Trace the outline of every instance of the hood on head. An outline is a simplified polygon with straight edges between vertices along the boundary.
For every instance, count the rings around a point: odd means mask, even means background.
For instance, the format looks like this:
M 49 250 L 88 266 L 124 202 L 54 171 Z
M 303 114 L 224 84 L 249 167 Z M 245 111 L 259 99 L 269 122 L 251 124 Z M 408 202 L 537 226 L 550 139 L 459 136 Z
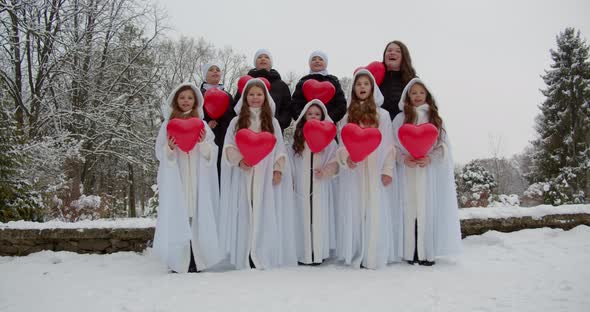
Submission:
M 246 94 L 245 93 L 249 85 L 256 81 L 260 82 L 263 86 L 264 89 L 266 93 L 266 97 L 269 103 L 273 117 L 275 113 L 275 108 L 276 106 L 274 101 L 270 95 L 265 83 L 260 79 L 256 78 L 255 78 L 248 80 L 244 87 L 240 98 L 236 104 L 234 108 L 234 112 L 235 111 L 237 115 L 239 115 L 241 108 L 243 104 L 243 101 L 246 96 Z
M 433 94 L 431 91 L 427 86 L 427 85 L 424 81 L 419 78 L 413 78 L 406 86 L 403 90 L 402 93 L 400 100 L 398 104 L 398 107 L 402 113 L 404 110 L 404 105 L 407 95 L 407 94 L 413 85 L 417 83 L 421 83 L 426 89 L 427 91 L 430 95 L 433 100 L 434 98 Z M 438 107 L 438 102 L 437 105 Z
M 323 112 L 325 117 L 324 121 L 329 121 L 333 123 L 333 121 L 328 114 L 327 109 L 323 102 L 321 100 L 317 99 L 312 99 L 314 100 L 309 101 L 304 107 L 295 123 L 296 124 L 298 124 L 303 117 L 304 119 L 305 114 L 309 108 L 311 106 L 315 104 L 319 106 Z
M 174 89 L 172 91 L 167 98 L 166 105 L 162 105 L 162 111 L 165 119 L 169 118 L 173 108 L 174 101 L 174 97 L 177 91 L 181 88 L 185 86 L 190 86 L 193 91 L 195 92 L 196 96 L 196 104 L 198 113 L 200 119 L 204 118 L 203 103 L 204 103 L 203 96 L 199 88 L 195 84 L 186 82 L 179 85 Z
M 347 100 L 347 109 L 349 105 L 350 106 L 352 95 L 354 92 L 354 80 L 355 82 L 357 76 L 361 74 L 367 74 L 372 81 L 373 83 L 373 96 L 375 103 L 377 107 L 381 107 L 384 101 L 384 98 L 376 82 L 374 77 L 369 70 L 363 68 L 363 69 L 358 70 L 355 74 L 352 80 L 353 82 L 352 90 L 350 95 Z

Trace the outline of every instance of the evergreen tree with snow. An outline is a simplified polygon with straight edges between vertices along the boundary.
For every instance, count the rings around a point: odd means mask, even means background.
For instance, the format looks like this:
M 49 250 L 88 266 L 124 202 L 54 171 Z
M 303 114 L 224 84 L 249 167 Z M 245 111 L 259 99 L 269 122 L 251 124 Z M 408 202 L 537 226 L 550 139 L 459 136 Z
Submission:
M 27 155 L 23 152 L 20 131 L 18 131 L 16 122 L 10 111 L 0 104 L 0 222 L 7 222 L 13 220 L 17 220 L 42 221 L 42 212 L 40 209 L 41 198 L 37 192 L 33 191 L 31 184 L 27 179 L 23 177 L 23 169 L 27 161 Z
M 456 177 L 457 193 L 460 207 L 487 207 L 493 192 L 497 185 L 491 173 L 475 161 L 471 161 L 460 171 Z
M 536 129 L 538 133 L 538 137 L 533 143 L 534 148 L 532 170 L 528 177 L 531 183 L 546 183 L 544 199 L 547 204 L 557 205 L 568 203 L 582 203 L 586 201 L 590 182 L 590 76 L 589 47 L 581 37 L 580 32 L 572 28 L 567 28 L 557 36 L 557 50 L 551 50 L 551 55 L 553 62 L 551 69 L 547 70 L 543 78 L 547 86 L 542 92 L 546 99 L 540 106 L 541 113 L 536 120 Z

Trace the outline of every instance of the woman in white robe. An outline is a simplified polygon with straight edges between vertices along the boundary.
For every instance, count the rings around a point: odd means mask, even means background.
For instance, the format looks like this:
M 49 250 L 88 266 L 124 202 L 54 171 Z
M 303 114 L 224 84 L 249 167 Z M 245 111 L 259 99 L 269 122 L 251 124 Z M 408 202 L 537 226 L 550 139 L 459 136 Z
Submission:
M 159 191 L 159 206 L 153 248 L 165 264 L 172 270 L 179 273 L 189 271 L 189 264 L 191 260 L 191 248 L 197 271 L 205 270 L 216 264 L 222 259 L 223 255 L 219 246 L 215 215 L 219 202 L 216 167 L 217 149 L 212 131 L 205 122 L 205 138 L 187 153 L 177 148 L 171 149 L 169 143 L 169 136 L 166 130 L 170 115 L 165 113 L 165 119 L 161 126 L 156 142 L 155 148 L 156 156 L 160 163 L 158 173 L 157 180 Z M 181 84 L 171 92 L 167 102 L 170 110 L 178 109 L 176 94 L 183 89 L 190 88 L 196 96 L 195 105 L 189 113 L 199 118 L 203 118 L 203 98 L 201 92 L 194 84 Z
M 414 160 L 400 142 L 398 135 L 400 127 L 404 125 L 408 109 L 414 110 L 416 117 L 413 124 L 417 125 L 432 122 L 431 111 L 438 108 L 431 93 L 423 82 L 417 78 L 413 78 L 408 84 L 403 91 L 401 99 L 398 106 L 401 111 L 393 121 L 393 129 L 396 148 L 398 152 L 397 163 L 399 183 L 395 184 L 400 195 L 399 200 L 403 213 L 403 259 L 411 264 L 418 263 L 422 265 L 433 265 L 436 257 L 461 253 L 461 237 L 454 177 L 454 169 L 449 140 L 444 125 L 440 119 L 439 138 L 424 158 L 420 160 Z M 409 92 L 415 84 L 422 86 L 424 95 L 422 99 L 417 95 L 417 103 L 413 104 Z
M 275 104 L 261 79 L 251 79 L 246 83 L 241 97 L 235 107 L 238 116 L 231 120 L 224 142 L 221 169 L 221 196 L 219 222 L 219 234 L 223 251 L 229 255 L 230 262 L 237 269 L 251 268 L 266 269 L 297 264 L 294 230 L 294 212 L 291 170 L 280 126 L 274 116 Z M 246 104 L 250 114 L 249 129 L 255 132 L 261 132 L 261 121 L 264 107 L 250 107 L 247 103 L 249 89 L 261 88 L 265 95 L 265 104 L 270 106 L 269 115 L 265 118 L 271 118 L 276 143 L 272 151 L 256 165 L 242 168 L 244 159 L 237 147 L 235 136 L 242 111 L 242 106 Z M 278 176 L 280 181 L 277 185 L 274 181 Z
M 372 75 L 368 70 L 362 69 L 355 74 L 352 94 L 348 101 L 348 112 L 340 123 L 340 130 L 348 123 L 352 102 L 359 101 L 359 93 L 364 93 L 368 91 L 357 89 L 357 84 L 361 77 L 369 77 L 372 97 L 366 99 L 359 105 L 376 105 L 376 117 L 378 121 L 378 128 L 382 136 L 381 142 L 377 148 L 361 162 L 350 165 L 349 155 L 340 138 L 340 147 L 337 153 L 338 162 L 340 166 L 338 180 L 340 190 L 336 193 L 337 237 L 337 256 L 347 264 L 357 268 L 361 267 L 375 269 L 383 267 L 389 263 L 399 261 L 401 256 L 401 229 L 398 206 L 394 205 L 396 196 L 393 186 L 395 182 L 395 154 L 390 117 L 388 112 L 380 107 L 383 102 L 383 98 Z M 370 104 L 371 99 L 375 104 Z
M 312 118 L 333 123 L 325 106 L 320 100 L 314 99 L 306 104 L 297 120 L 293 146 L 288 148 L 290 160 L 292 164 L 295 198 L 297 250 L 298 262 L 305 264 L 320 264 L 330 256 L 330 250 L 335 248 L 334 219 L 333 177 L 337 173 L 338 167 L 335 157 L 338 146 L 335 139 L 319 153 L 312 153 L 302 134 L 304 124 Z M 298 153 L 295 148 L 303 148 Z

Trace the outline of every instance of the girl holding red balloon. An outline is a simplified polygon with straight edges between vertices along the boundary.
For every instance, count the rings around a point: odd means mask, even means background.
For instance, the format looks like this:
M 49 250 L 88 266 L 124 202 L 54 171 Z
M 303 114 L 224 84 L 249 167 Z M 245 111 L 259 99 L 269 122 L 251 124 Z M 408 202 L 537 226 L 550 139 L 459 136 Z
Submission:
M 157 221 L 153 246 L 154 250 L 173 272 L 195 272 L 208 269 L 223 259 L 223 255 L 219 245 L 215 214 L 219 203 L 215 162 L 217 158 L 217 148 L 214 142 L 214 135 L 208 126 L 199 118 L 203 116 L 203 96 L 194 84 L 181 84 L 169 96 L 168 101 L 171 111 L 162 124 L 156 141 L 155 152 L 160 163 L 158 172 L 159 204 Z
M 309 64 L 310 70 L 309 74 L 300 79 L 292 96 L 291 105 L 292 115 L 293 119 L 297 119 L 300 115 L 306 103 L 316 98 L 322 101 L 325 105 L 331 119 L 336 123 L 340 121 L 346 112 L 346 101 L 344 93 L 337 77 L 329 74 L 327 70 L 328 62 L 328 57 L 323 51 L 313 51 L 309 58 Z
M 461 238 L 454 178 L 454 168 L 446 132 L 435 100 L 430 91 L 420 79 L 414 78 L 408 84 L 403 91 L 399 105 L 401 112 L 393 121 L 394 135 L 398 152 L 398 187 L 403 214 L 403 259 L 409 263 L 429 266 L 434 265 L 436 257 L 460 253 L 461 247 Z
M 202 72 L 204 81 L 201 85 L 201 91 L 204 95 L 205 104 L 204 105 L 204 119 L 212 130 L 215 136 L 215 143 L 221 150 L 223 143 L 227 129 L 232 118 L 236 116 L 232 108 L 233 106 L 233 101 L 232 97 L 228 92 L 224 90 L 224 85 L 220 84 L 221 78 L 221 68 L 215 63 L 203 65 Z M 221 153 L 218 153 L 217 163 L 218 177 L 220 174 Z
M 338 165 L 335 159 L 337 145 L 334 139 L 337 131 L 336 126 L 332 121 L 324 104 L 319 99 L 314 99 L 306 104 L 296 122 L 292 148 L 289 149 L 293 172 L 295 198 L 297 250 L 298 261 L 303 264 L 320 264 L 330 256 L 330 249 L 335 249 L 334 210 L 333 185 L 331 178 L 338 172 Z
M 341 137 L 342 146 L 337 153 L 337 159 L 340 165 L 339 178 L 339 189 L 336 206 L 337 223 L 337 256 L 348 265 L 373 269 L 384 267 L 387 263 L 399 261 L 401 256 L 395 241 L 401 237 L 393 231 L 401 228 L 395 223 L 399 219 L 393 217 L 391 208 L 394 201 L 394 189 L 392 183 L 395 172 L 395 152 L 393 144 L 393 132 L 388 112 L 380 107 L 383 102 L 383 98 L 370 71 L 366 69 L 359 69 L 354 76 L 353 89 L 348 106 L 348 112 L 342 120 Z
M 241 98 L 235 107 L 238 116 L 231 120 L 225 139 L 222 159 L 221 194 L 219 229 L 222 249 L 229 255 L 230 263 L 238 269 L 251 268 L 265 269 L 297 264 L 294 231 L 293 193 L 291 171 L 279 122 L 274 118 L 275 104 L 262 79 L 249 79 L 245 86 Z

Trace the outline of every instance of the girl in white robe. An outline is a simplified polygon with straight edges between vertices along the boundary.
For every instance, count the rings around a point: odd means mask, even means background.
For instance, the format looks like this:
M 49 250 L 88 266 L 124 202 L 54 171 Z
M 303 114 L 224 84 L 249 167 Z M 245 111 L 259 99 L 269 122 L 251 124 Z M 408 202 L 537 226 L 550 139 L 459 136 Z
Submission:
M 348 111 L 340 123 L 340 130 L 348 123 L 355 123 L 362 127 L 376 127 L 381 131 L 382 139 L 378 147 L 361 162 L 355 163 L 350 160 L 348 152 L 340 139 L 341 145 L 336 155 L 340 166 L 339 175 L 339 190 L 336 196 L 337 234 L 337 256 L 347 264 L 357 268 L 362 267 L 372 269 L 384 267 L 388 263 L 399 261 L 401 256 L 401 228 L 399 224 L 399 211 L 394 209 L 395 195 L 392 181 L 395 174 L 395 152 L 390 118 L 388 112 L 380 107 L 384 100 L 372 75 L 368 70 L 362 69 L 355 74 L 352 94 L 348 101 Z
M 175 139 L 169 136 L 166 129 L 170 119 L 195 117 L 203 118 L 203 98 L 199 89 L 193 84 L 181 84 L 171 92 L 167 102 L 171 111 L 162 124 L 156 141 L 155 152 L 160 163 L 157 180 L 159 191 L 159 206 L 153 248 L 165 264 L 174 272 L 193 272 L 205 270 L 219 262 L 224 257 L 219 246 L 215 215 L 219 202 L 216 167 L 217 149 L 211 129 L 204 122 L 205 128 L 194 148 L 187 153 L 179 149 L 175 143 Z
M 293 187 L 290 167 L 279 122 L 274 118 L 275 104 L 261 79 L 251 79 L 246 83 L 241 97 L 235 107 L 238 116 L 231 120 L 225 139 L 222 158 L 221 195 L 219 222 L 219 233 L 223 251 L 229 255 L 230 262 L 237 269 L 251 268 L 266 269 L 297 264 L 294 229 Z M 245 161 L 236 144 L 235 137 L 237 131 L 246 127 L 255 132 L 265 131 L 273 133 L 276 139 L 276 143 L 272 151 L 256 165 L 251 166 Z
M 335 158 L 335 154 L 338 146 L 335 139 L 319 153 L 313 153 L 307 144 L 303 135 L 303 128 L 307 121 L 313 119 L 326 121 L 332 123 L 325 106 L 320 100 L 314 99 L 305 105 L 296 122 L 296 128 L 294 134 L 294 143 L 289 149 L 289 158 L 292 164 L 295 198 L 297 251 L 298 261 L 303 264 L 320 264 L 330 256 L 330 249 L 335 249 L 334 217 L 333 176 L 337 173 L 338 165 Z
M 395 184 L 399 189 L 400 201 L 403 211 L 404 232 L 403 237 L 403 259 L 412 264 L 416 263 L 429 266 L 435 264 L 435 257 L 456 254 L 461 251 L 461 237 L 453 169 L 453 162 L 446 130 L 438 113 L 438 107 L 433 96 L 424 83 L 419 78 L 414 78 L 408 84 L 403 91 L 399 106 L 401 113 L 397 115 L 393 121 L 393 126 L 395 142 L 398 153 L 397 162 L 399 183 Z M 439 129 L 439 136 L 436 142 L 424 158 L 414 159 L 402 145 L 399 140 L 398 134 L 400 127 L 407 123 L 418 125 L 430 122 Z

